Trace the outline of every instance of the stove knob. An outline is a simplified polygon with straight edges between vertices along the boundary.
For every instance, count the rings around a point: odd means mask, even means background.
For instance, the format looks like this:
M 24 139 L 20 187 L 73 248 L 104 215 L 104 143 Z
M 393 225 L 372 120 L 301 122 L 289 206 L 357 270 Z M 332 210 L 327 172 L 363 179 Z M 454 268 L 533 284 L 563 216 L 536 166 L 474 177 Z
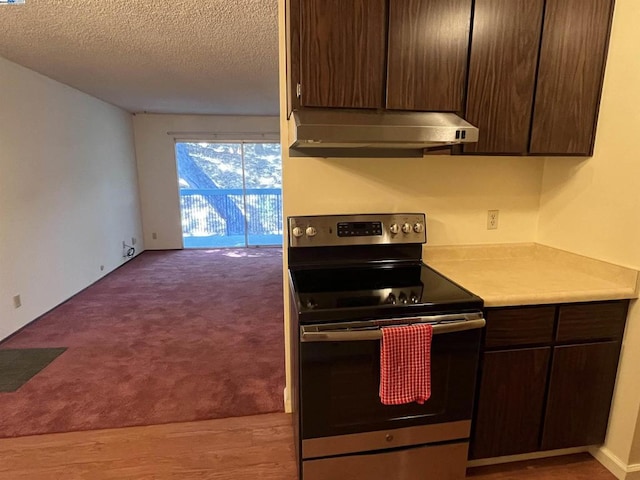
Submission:
M 415 223 L 413 227 L 413 231 L 416 233 L 422 233 L 424 230 L 424 226 L 422 223 L 418 222 L 416 223 Z
M 306 234 L 308 237 L 312 237 L 316 235 L 317 233 L 317 231 L 315 227 L 310 226 L 306 228 Z
M 389 230 L 391 233 L 395 235 L 395 234 L 399 233 L 399 231 L 400 229 L 398 225 L 394 223 L 395 224 L 390 225 Z
M 304 234 L 304 230 L 300 227 L 297 226 L 293 228 L 292 232 L 294 237 L 298 238 L 302 236 Z
M 412 231 L 412 227 L 409 223 L 405 223 L 402 225 L 402 229 L 403 233 L 407 234 L 411 232 Z
M 408 302 L 408 300 L 405 294 L 404 293 L 400 293 L 398 297 L 399 302 L 403 304 L 407 304 Z
M 411 303 L 415 304 L 418 303 L 419 299 L 417 295 L 415 293 L 411 293 L 410 298 Z
M 386 302 L 389 304 L 391 304 L 395 305 L 397 302 L 395 295 L 392 293 L 391 292 L 387 298 Z
M 309 309 L 313 309 L 317 307 L 317 303 L 312 299 L 308 299 L 306 303 L 306 308 Z

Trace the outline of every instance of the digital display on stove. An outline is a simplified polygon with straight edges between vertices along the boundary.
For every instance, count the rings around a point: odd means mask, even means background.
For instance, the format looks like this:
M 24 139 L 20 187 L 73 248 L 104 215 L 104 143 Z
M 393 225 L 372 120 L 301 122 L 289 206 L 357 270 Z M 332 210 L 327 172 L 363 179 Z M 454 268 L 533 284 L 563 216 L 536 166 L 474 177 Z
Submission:
M 382 222 L 341 222 L 337 224 L 337 233 L 338 237 L 367 236 L 373 236 L 382 235 Z

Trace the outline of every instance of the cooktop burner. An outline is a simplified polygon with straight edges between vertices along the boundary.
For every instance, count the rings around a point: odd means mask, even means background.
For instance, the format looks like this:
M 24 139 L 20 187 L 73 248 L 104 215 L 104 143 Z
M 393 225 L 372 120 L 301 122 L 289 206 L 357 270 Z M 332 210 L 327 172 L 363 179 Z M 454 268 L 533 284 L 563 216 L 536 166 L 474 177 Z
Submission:
M 482 308 L 482 300 L 422 263 L 406 265 L 354 265 L 326 268 L 291 268 L 291 277 L 299 312 L 302 319 L 308 318 L 312 321 L 332 320 L 368 316 L 420 315 L 440 311 Z

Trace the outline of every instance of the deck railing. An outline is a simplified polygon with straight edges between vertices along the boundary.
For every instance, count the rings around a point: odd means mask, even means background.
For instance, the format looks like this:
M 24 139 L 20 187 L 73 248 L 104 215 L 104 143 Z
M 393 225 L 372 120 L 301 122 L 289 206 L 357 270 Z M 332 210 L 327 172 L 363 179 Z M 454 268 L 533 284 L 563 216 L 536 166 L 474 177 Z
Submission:
M 260 188 L 249 189 L 180 189 L 183 235 L 186 246 L 190 246 L 188 239 L 192 237 L 208 237 L 212 245 L 204 245 L 200 240 L 196 246 L 223 246 L 229 244 L 228 238 L 237 239 L 231 244 L 236 244 L 245 237 L 245 227 L 248 244 L 281 244 L 283 230 L 282 221 L 282 189 Z

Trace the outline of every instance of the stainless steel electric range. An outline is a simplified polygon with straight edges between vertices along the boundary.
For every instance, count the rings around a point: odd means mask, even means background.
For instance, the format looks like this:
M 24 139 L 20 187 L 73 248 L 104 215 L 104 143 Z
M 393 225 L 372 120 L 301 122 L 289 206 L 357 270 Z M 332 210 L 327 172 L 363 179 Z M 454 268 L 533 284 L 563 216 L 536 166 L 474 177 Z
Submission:
M 288 222 L 292 361 L 295 369 L 293 385 L 294 425 L 300 480 L 386 480 L 400 478 L 404 480 L 456 480 L 464 478 L 465 473 L 481 333 L 485 322 L 482 315 L 482 300 L 424 264 L 421 259 L 422 244 L 426 242 L 425 214 L 368 214 L 289 217 Z M 433 325 L 431 352 L 431 396 L 424 404 L 382 405 L 379 395 L 381 327 L 427 322 Z

